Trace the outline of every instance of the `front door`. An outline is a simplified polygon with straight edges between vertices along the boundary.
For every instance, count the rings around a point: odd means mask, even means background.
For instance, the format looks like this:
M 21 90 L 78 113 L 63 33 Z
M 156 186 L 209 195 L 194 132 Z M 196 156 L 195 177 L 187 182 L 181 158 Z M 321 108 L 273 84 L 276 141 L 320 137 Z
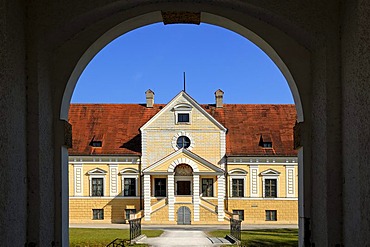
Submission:
M 189 208 L 185 206 L 181 206 L 178 210 L 177 224 L 178 223 L 180 225 L 190 225 L 191 223 L 191 215 L 190 210 Z
M 191 189 L 190 191 L 191 182 L 189 181 L 177 181 L 177 195 L 191 195 Z

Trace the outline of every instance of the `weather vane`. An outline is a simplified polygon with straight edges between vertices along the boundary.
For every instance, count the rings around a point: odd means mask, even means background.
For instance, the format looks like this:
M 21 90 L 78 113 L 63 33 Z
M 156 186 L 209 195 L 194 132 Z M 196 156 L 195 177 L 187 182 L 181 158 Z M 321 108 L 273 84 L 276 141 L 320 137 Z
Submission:
M 183 85 L 184 89 L 183 89 L 185 93 L 186 91 L 186 85 L 185 72 L 183 72 Z

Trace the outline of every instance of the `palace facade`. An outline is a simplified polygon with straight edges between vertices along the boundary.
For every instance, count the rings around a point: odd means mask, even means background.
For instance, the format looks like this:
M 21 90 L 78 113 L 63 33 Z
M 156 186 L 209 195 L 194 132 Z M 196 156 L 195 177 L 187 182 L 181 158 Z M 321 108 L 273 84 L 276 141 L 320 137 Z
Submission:
M 149 89 L 146 93 L 146 104 L 71 104 L 69 114 L 69 120 L 73 129 L 73 146 L 69 151 L 69 211 L 71 223 L 123 223 L 132 218 L 143 217 L 142 224 L 226 224 L 231 217 L 241 218 L 244 224 L 298 224 L 298 172 L 297 153 L 293 148 L 293 127 L 296 121 L 296 113 L 294 105 L 269 105 L 223 104 L 223 92 L 219 89 L 215 94 L 215 104 L 204 105 L 199 104 L 183 90 L 167 104 L 154 104 L 154 93 Z

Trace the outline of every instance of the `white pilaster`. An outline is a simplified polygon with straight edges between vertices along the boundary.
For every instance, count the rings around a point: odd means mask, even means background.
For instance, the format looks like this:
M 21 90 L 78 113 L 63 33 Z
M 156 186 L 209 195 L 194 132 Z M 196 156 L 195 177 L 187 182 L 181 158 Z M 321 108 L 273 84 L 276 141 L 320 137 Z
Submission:
M 225 190 L 225 176 L 223 175 L 219 175 L 217 176 L 218 184 L 218 221 L 224 221 L 225 214 L 224 209 Z
M 174 221 L 175 219 L 175 213 L 174 206 L 175 202 L 174 189 L 174 174 L 170 174 L 169 176 L 168 174 L 168 209 L 169 221 Z
M 142 169 L 144 169 L 148 166 L 147 161 L 148 163 L 147 152 L 147 131 L 143 131 L 142 129 L 141 134 L 141 145 L 142 149 L 141 152 L 142 152 L 141 161 Z
M 258 185 L 258 175 L 259 169 L 258 165 L 250 165 L 250 196 L 253 197 L 257 197 L 259 196 Z
M 292 165 L 287 165 L 285 166 L 286 170 L 286 197 L 295 197 L 295 183 L 294 179 L 295 177 L 295 173 L 294 166 Z
M 118 164 L 109 164 L 109 168 L 110 172 L 109 171 L 110 177 L 110 196 L 113 197 L 118 195 Z
M 200 201 L 200 194 L 199 187 L 200 189 L 199 179 L 199 175 L 193 175 L 193 195 L 194 215 L 194 221 L 199 221 L 200 219 L 200 207 L 199 209 Z
M 83 196 L 83 169 L 82 164 L 74 164 L 74 196 Z
M 150 179 L 151 179 L 150 175 L 144 175 L 144 220 L 146 221 L 150 221 L 151 209 L 151 183 Z

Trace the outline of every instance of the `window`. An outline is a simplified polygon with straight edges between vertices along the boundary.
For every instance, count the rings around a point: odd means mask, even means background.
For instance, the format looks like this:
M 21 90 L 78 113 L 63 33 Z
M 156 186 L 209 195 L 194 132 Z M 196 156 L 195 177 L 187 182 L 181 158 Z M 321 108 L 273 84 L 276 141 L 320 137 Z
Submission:
M 134 178 L 124 178 L 124 196 L 136 196 L 136 179 Z
M 202 181 L 202 195 L 205 197 L 213 197 L 213 179 L 211 178 L 203 178 Z
M 102 209 L 92 209 L 93 211 L 93 220 L 103 220 L 104 218 L 104 210 Z
M 265 179 L 265 197 L 277 197 L 277 179 Z
M 238 215 L 238 219 L 243 221 L 244 219 L 244 210 L 233 210 L 233 215 Z
M 90 144 L 90 146 L 95 147 L 102 147 L 102 141 L 91 141 Z
M 265 134 L 260 136 L 259 146 L 263 147 L 264 148 L 272 148 L 272 140 L 270 135 L 269 134 Z
M 177 148 L 181 149 L 182 148 L 188 148 L 190 145 L 190 139 L 186 136 L 180 136 L 179 138 L 178 136 L 177 143 Z
M 136 211 L 136 209 L 126 209 L 125 212 L 125 219 L 130 220 L 130 219 L 134 219 Z
M 166 179 L 164 178 L 155 178 L 155 185 L 154 192 L 154 196 L 159 197 L 165 197 L 166 195 Z
M 232 197 L 243 197 L 244 195 L 244 179 L 232 179 Z
M 92 196 L 102 196 L 104 195 L 103 190 L 103 178 L 92 178 Z
M 267 210 L 265 211 L 266 213 L 266 221 L 277 221 L 277 210 Z
M 177 116 L 177 122 L 180 123 L 189 123 L 190 118 L 189 117 L 189 113 L 178 113 Z

